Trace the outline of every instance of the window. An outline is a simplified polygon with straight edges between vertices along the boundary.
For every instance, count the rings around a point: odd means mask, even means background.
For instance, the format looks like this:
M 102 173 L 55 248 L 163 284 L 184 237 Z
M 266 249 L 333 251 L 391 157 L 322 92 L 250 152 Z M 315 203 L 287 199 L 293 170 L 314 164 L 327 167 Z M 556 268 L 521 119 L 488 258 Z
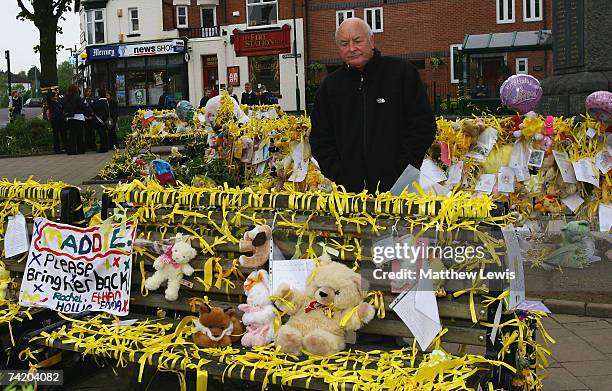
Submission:
M 280 80 L 279 55 L 272 55 L 268 56 L 249 57 L 249 80 L 254 89 L 259 89 L 265 86 L 268 91 L 276 95 L 280 94 Z
M 104 10 L 100 9 L 95 9 L 86 11 L 86 35 L 88 44 L 99 44 L 105 42 L 105 25 Z
M 382 6 L 377 8 L 368 8 L 364 9 L 364 18 L 365 20 L 371 28 L 373 33 L 383 32 L 383 10 Z
M 497 22 L 498 24 L 513 23 L 515 22 L 515 0 L 496 0 L 496 8 Z
M 516 61 L 516 74 L 528 74 L 528 58 L 517 58 Z
M 177 28 L 188 28 L 188 11 L 187 13 L 188 7 L 186 6 L 177 6 L 176 8 L 177 22 Z
M 338 28 L 343 21 L 349 18 L 350 18 L 354 17 L 354 10 L 344 10 L 340 11 L 336 11 L 336 28 Z
M 543 0 L 523 0 L 523 18 L 525 22 L 542 21 L 543 19 L 542 12 L 543 4 Z
M 211 37 L 218 36 L 218 29 L 216 25 L 216 16 L 215 7 L 201 7 L 201 19 L 202 37 L 206 38 L 207 37 Z
M 248 26 L 258 26 L 273 25 L 277 23 L 278 17 L 278 13 L 277 0 L 247 0 L 247 22 Z
M 138 9 L 136 8 L 130 8 L 128 11 L 130 27 L 130 32 L 131 34 L 140 32 L 139 31 L 139 20 Z
M 461 75 L 459 73 L 460 57 L 459 52 L 463 45 L 461 44 L 454 44 L 450 46 L 450 59 L 451 67 L 450 65 L 451 79 L 451 83 L 459 83 Z M 465 72 L 465 65 L 463 68 Z

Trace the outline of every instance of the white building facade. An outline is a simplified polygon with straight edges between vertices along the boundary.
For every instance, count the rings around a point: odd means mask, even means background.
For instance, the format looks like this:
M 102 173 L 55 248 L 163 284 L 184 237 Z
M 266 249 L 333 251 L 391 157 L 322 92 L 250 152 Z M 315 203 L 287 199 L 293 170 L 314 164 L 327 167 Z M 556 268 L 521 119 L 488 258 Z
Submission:
M 82 87 L 103 88 L 115 92 L 120 106 L 128 108 L 151 107 L 157 105 L 159 98 L 165 89 L 178 100 L 186 99 L 198 106 L 205 89 L 211 88 L 213 95 L 230 85 L 234 85 L 234 93 L 240 98 L 245 82 L 251 82 L 255 90 L 265 88 L 278 98 L 278 102 L 285 111 L 294 111 L 299 108 L 295 86 L 299 86 L 300 109 L 305 109 L 305 83 L 303 19 L 288 15 L 288 0 L 232 0 L 228 1 L 208 0 L 81 0 L 79 9 L 81 24 L 81 47 L 78 61 Z M 297 85 L 296 80 L 296 63 L 294 53 L 297 53 Z

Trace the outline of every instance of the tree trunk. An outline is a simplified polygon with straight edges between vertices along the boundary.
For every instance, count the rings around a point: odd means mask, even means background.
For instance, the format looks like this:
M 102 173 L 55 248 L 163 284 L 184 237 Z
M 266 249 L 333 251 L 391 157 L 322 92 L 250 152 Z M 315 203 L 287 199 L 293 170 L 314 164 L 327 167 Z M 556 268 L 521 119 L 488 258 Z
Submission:
M 39 50 L 41 69 L 40 84 L 42 88 L 57 86 L 58 84 L 57 67 L 56 39 L 57 19 L 53 18 L 49 18 L 44 24 L 37 24 L 40 34 L 40 46 Z

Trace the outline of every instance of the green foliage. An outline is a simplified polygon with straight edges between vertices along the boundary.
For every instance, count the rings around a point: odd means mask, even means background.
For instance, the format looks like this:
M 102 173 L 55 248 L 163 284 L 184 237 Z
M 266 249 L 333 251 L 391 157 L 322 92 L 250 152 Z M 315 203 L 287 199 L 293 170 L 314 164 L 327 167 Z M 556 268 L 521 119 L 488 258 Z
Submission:
M 68 61 L 64 61 L 58 65 L 57 71 L 58 77 L 58 84 L 61 94 L 65 94 L 68 87 L 72 82 L 73 72 L 74 72 L 74 68 Z
M 240 185 L 240 181 L 229 173 L 227 165 L 224 160 L 216 159 L 209 160 L 200 155 L 194 158 L 191 158 L 181 165 L 175 168 L 176 178 L 184 183 L 191 184 L 193 179 L 197 176 L 210 179 L 217 185 L 221 185 L 226 182 L 231 187 Z
M 5 391 L 34 391 L 34 387 L 33 385 L 21 386 L 11 385 L 6 388 L 5 387 Z
M 53 144 L 52 131 L 47 121 L 37 118 L 27 119 L 19 117 L 4 128 L 0 128 L 0 155 L 12 155 L 30 153 L 34 153 L 51 150 Z
M 125 141 L 127 137 L 131 132 L 132 117 L 130 116 L 119 116 L 117 122 L 117 137 L 119 141 L 124 142 L 126 142 Z
M 4 73 L 0 75 L 0 108 L 4 108 L 8 107 L 8 85 L 6 75 L 6 73 Z
M 222 185 L 226 183 L 231 187 L 240 185 L 240 180 L 229 172 L 226 162 L 223 160 L 210 160 L 203 156 L 203 152 L 207 147 L 207 142 L 205 138 L 196 139 L 186 144 L 182 153 L 183 157 L 178 159 L 169 158 L 169 161 L 175 172 L 177 180 L 190 185 L 194 179 L 202 181 L 212 182 L 217 185 Z
M 433 70 L 437 70 L 438 69 L 443 65 L 444 65 L 444 61 L 441 57 L 437 56 L 435 56 L 430 58 L 430 62 Z
M 34 391 L 35 389 L 33 385 L 19 385 L 21 386 L 14 385 L 10 385 L 4 390 L 7 391 Z

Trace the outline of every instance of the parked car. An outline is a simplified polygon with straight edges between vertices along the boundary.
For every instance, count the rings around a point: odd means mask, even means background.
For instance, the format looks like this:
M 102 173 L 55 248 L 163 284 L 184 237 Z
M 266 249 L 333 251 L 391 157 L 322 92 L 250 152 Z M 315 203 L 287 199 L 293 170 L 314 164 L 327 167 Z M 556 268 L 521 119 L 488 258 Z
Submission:
M 31 98 L 27 99 L 24 105 L 24 106 L 29 107 L 42 107 L 43 105 L 43 98 Z

